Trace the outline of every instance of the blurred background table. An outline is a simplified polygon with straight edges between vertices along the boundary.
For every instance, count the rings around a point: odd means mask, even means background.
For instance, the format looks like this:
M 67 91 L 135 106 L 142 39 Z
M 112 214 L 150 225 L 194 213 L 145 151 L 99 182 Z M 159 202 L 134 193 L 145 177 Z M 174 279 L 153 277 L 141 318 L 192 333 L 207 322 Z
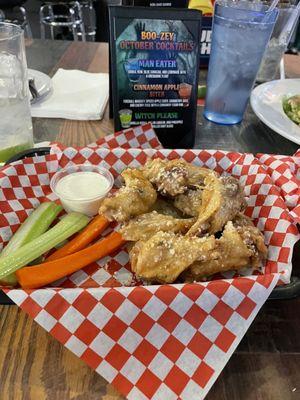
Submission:
M 106 381 L 65 348 L 15 306 L 0 306 L 0 400 L 119 400 L 124 399 Z M 266 303 L 208 395 L 206 400 L 295 400 L 300 398 L 300 312 L 300 298 L 286 301 L 270 301 Z M 297 150 L 298 146 L 274 133 L 258 120 L 249 107 L 242 123 L 232 127 L 215 125 L 203 119 L 202 108 L 198 106 L 198 115 L 196 141 L 196 148 L 214 148 L 247 152 L 264 152 L 286 154 L 291 154 Z M 28 66 L 51 75 L 59 68 L 80 69 L 91 72 L 108 72 L 108 44 L 34 40 L 27 43 Z M 34 119 L 34 136 L 36 142 L 47 140 L 57 140 L 67 145 L 85 145 L 113 131 L 113 123 L 108 117 L 108 108 L 102 121 L 71 121 L 59 119 Z M 300 77 L 300 60 L 298 56 L 286 56 L 286 69 L 287 77 Z M 206 72 L 202 71 L 201 82 L 205 79 Z

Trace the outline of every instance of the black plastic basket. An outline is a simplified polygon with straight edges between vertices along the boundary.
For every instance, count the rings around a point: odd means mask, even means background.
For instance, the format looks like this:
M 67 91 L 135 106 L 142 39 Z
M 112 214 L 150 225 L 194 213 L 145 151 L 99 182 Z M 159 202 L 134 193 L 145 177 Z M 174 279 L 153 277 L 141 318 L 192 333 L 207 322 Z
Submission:
M 25 150 L 15 155 L 8 160 L 7 161 L 5 164 L 6 165 L 10 164 L 16 161 L 23 160 L 21 159 L 28 158 L 37 156 L 41 156 L 50 154 L 50 147 L 41 147 L 39 148 L 34 148 Z

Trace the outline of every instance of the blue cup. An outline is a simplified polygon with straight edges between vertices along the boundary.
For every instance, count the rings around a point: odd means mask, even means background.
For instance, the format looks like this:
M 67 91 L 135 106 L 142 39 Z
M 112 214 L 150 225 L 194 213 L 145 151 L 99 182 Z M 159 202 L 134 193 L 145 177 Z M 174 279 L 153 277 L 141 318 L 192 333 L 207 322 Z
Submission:
M 268 7 L 260 3 L 252 3 L 248 1 L 218 1 L 215 5 L 212 36 L 212 46 L 208 72 L 206 101 L 204 115 L 209 120 L 216 123 L 229 125 L 238 123 L 242 120 L 255 79 L 278 15 L 278 9 L 268 12 Z

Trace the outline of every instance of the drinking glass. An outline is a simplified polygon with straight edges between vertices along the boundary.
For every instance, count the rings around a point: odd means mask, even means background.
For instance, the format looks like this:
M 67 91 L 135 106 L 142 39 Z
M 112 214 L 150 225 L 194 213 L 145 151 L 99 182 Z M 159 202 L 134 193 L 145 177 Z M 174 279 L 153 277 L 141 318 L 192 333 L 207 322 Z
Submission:
M 32 123 L 30 109 L 29 91 L 27 73 L 27 65 L 26 61 L 23 30 L 17 25 L 5 23 L 0 23 L 0 162 L 4 162 L 17 153 L 33 146 L 33 142 Z
M 212 48 L 210 58 L 208 75 L 206 103 L 204 115 L 207 119 L 220 124 L 235 124 L 241 121 L 266 47 L 271 35 L 278 13 L 278 8 L 267 13 L 267 6 L 259 2 L 239 1 L 230 1 L 216 1 L 214 15 L 212 37 Z
M 280 62 L 288 46 L 290 39 L 291 35 L 293 32 L 293 27 L 291 32 L 286 32 L 289 34 L 284 34 L 284 28 L 292 15 L 293 24 L 295 28 L 298 18 L 298 13 L 295 6 L 289 3 L 284 3 L 279 5 L 279 12 L 277 20 L 275 24 L 274 29 L 267 47 L 264 55 L 262 61 L 258 74 L 256 78 L 257 82 L 263 82 L 270 81 L 275 79 L 280 66 Z

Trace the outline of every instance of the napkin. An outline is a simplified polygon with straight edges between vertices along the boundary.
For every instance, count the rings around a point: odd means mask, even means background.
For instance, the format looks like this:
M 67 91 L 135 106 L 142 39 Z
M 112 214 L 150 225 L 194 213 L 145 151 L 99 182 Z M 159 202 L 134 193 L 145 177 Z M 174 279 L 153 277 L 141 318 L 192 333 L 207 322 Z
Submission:
M 32 117 L 61 118 L 79 120 L 98 120 L 102 118 L 108 100 L 109 92 L 109 78 L 108 74 L 102 73 L 92 73 L 76 70 L 70 70 L 58 69 L 52 80 L 53 88 L 52 93 L 44 100 L 31 106 L 31 113 Z

